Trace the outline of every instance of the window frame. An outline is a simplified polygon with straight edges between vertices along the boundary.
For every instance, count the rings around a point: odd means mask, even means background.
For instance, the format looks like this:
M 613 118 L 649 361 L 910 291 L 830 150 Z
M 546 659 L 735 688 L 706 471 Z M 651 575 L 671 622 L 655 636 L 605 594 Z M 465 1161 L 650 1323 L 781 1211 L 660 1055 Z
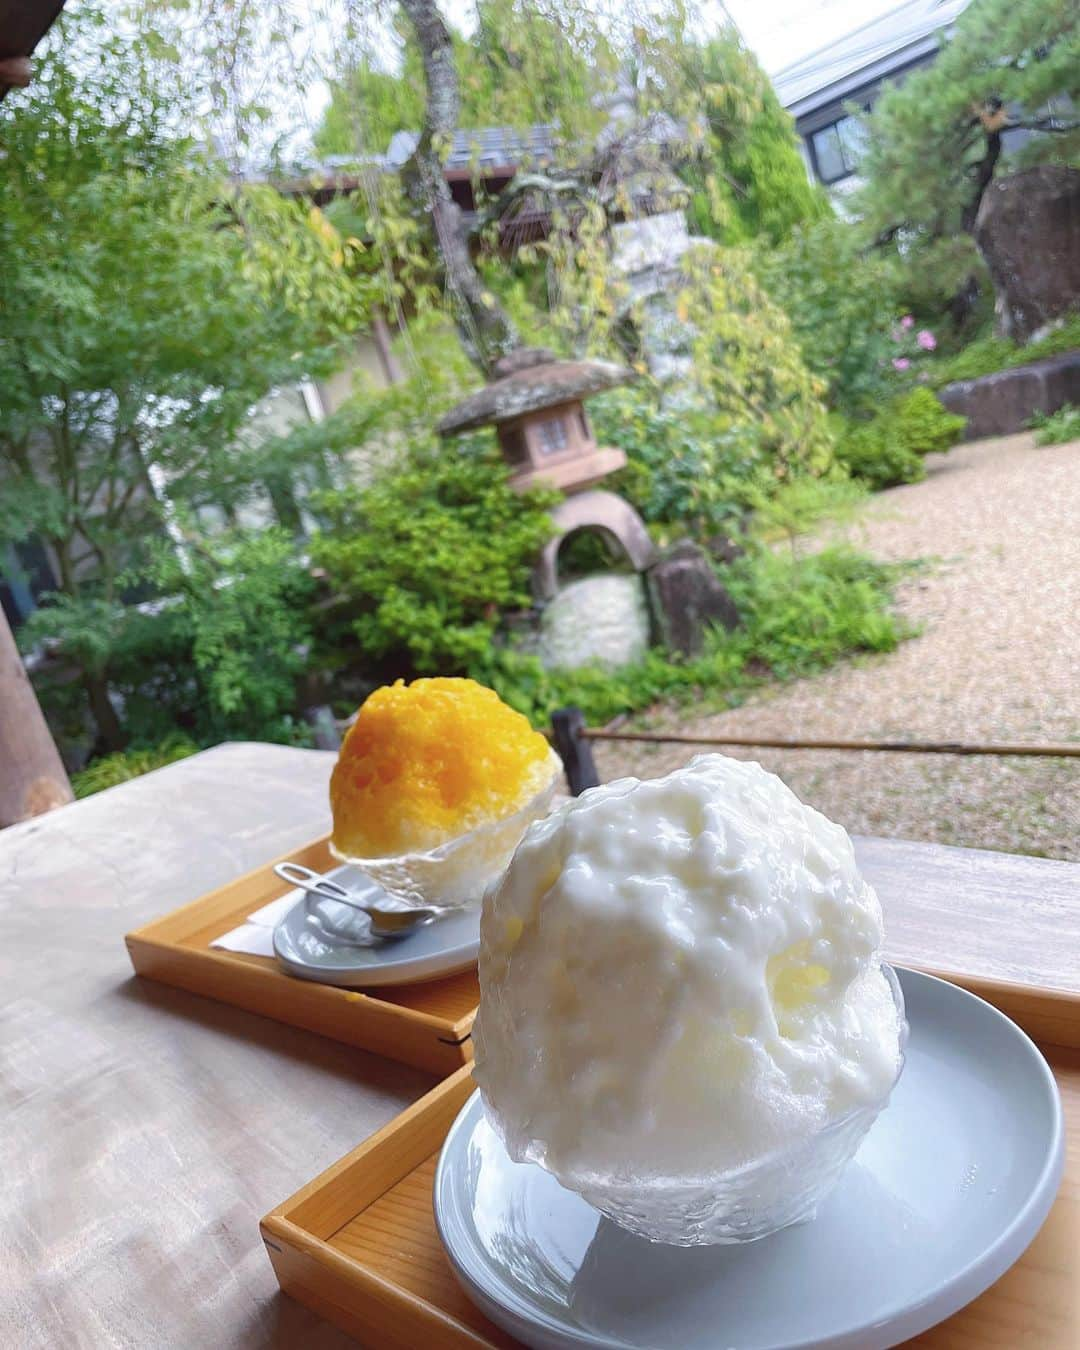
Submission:
M 858 173 L 859 161 L 852 163 L 849 158 L 849 150 L 840 131 L 841 124 L 848 123 L 858 126 L 857 117 L 849 112 L 841 115 L 808 133 L 807 139 L 817 180 L 825 186 L 831 186 L 853 176 Z M 821 157 L 818 150 L 817 139 L 830 132 L 833 134 L 839 159 L 844 171 L 827 177 L 823 171 Z

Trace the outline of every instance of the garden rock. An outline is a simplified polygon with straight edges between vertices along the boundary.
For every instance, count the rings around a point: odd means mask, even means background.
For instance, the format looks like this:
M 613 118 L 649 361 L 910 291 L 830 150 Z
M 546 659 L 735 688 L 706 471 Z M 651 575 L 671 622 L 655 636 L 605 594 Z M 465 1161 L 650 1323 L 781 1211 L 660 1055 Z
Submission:
M 1054 413 L 1066 404 L 1080 404 L 1080 350 L 1027 365 L 1004 370 L 977 379 L 957 382 L 946 386 L 938 394 L 945 408 L 968 418 L 963 438 L 970 440 L 1014 433 L 1025 429 L 1035 412 Z
M 702 650 L 707 627 L 719 624 L 730 631 L 739 624 L 738 611 L 733 600 L 718 578 L 704 551 L 690 541 L 682 541 L 673 547 L 662 560 L 647 572 L 648 589 L 654 620 L 659 638 L 668 649 L 691 657 Z
M 1003 336 L 1023 341 L 1080 303 L 1080 170 L 1060 165 L 1046 165 L 994 180 L 985 191 L 975 224 L 975 239 L 992 276 L 997 298 L 998 325 Z
M 648 651 L 650 631 L 649 614 L 641 578 L 637 575 L 602 574 L 584 578 L 571 583 L 560 590 L 542 613 L 538 655 L 545 666 L 552 669 L 572 669 L 593 665 L 616 668 L 640 661 Z

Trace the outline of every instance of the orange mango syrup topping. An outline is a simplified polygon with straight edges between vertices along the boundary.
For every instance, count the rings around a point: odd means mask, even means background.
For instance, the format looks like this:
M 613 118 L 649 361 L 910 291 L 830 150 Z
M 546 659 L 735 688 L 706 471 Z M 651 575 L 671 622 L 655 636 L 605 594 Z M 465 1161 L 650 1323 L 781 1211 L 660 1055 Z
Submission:
M 330 782 L 334 848 L 344 857 L 371 858 L 430 850 L 477 826 L 514 813 L 550 781 L 552 771 L 549 744 L 522 715 L 505 704 L 494 691 L 466 678 L 421 678 L 407 685 L 401 680 L 375 690 L 363 704 L 343 743 Z

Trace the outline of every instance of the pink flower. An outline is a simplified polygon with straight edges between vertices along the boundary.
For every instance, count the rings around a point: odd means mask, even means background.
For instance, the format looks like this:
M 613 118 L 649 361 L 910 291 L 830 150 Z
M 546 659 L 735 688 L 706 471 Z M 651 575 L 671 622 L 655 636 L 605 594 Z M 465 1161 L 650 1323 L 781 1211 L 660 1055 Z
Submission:
M 899 357 L 897 358 L 893 358 L 892 363 L 893 367 L 898 371 L 903 371 L 909 369 L 911 362 L 907 357 Z
M 900 319 L 901 327 L 906 330 L 911 329 L 914 325 L 914 318 L 910 315 L 905 315 Z
M 936 340 L 932 332 L 924 329 L 919 331 L 917 335 L 916 340 L 920 348 L 927 351 L 933 351 L 936 347 Z

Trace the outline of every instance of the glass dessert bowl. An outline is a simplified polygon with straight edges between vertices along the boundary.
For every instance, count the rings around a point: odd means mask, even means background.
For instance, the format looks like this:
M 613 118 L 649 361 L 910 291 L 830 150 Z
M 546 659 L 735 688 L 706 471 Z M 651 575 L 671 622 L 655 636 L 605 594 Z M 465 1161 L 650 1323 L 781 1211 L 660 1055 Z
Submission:
M 886 1104 L 903 1068 L 903 1050 L 907 1034 L 902 991 L 891 967 L 881 966 L 893 994 L 901 1029 L 899 1066 L 889 1092 L 879 1101 L 861 1106 L 833 1120 L 808 1137 L 732 1170 L 694 1175 L 632 1175 L 559 1174 L 560 1183 L 580 1194 L 588 1203 L 627 1230 L 652 1241 L 679 1246 L 721 1245 L 754 1241 L 814 1217 L 821 1202 L 828 1196 Z
M 900 985 L 881 961 L 882 919 L 877 897 L 861 876 L 847 832 L 801 802 L 779 779 L 755 765 L 708 754 L 660 780 L 618 780 L 561 805 L 528 829 L 500 882 L 484 899 L 479 966 L 481 999 L 474 1027 L 475 1075 L 489 1120 L 513 1161 L 537 1164 L 622 1227 L 653 1241 L 690 1246 L 752 1241 L 812 1215 L 885 1105 L 901 1072 L 906 1031 Z
M 550 779 L 517 810 L 501 818 L 484 822 L 430 850 L 371 857 L 347 854 L 331 843 L 331 853 L 342 862 L 358 867 L 394 898 L 408 905 L 436 905 L 459 907 L 479 904 L 486 889 L 502 875 L 512 854 L 529 824 L 549 812 L 563 766 L 551 751 Z
M 462 907 L 479 903 L 487 887 L 500 877 L 528 825 L 549 811 L 561 775 L 561 761 L 522 715 L 509 708 L 494 692 L 466 679 L 432 678 L 377 689 L 362 706 L 343 743 L 330 785 L 334 825 L 330 846 L 334 858 L 359 868 L 401 904 Z

